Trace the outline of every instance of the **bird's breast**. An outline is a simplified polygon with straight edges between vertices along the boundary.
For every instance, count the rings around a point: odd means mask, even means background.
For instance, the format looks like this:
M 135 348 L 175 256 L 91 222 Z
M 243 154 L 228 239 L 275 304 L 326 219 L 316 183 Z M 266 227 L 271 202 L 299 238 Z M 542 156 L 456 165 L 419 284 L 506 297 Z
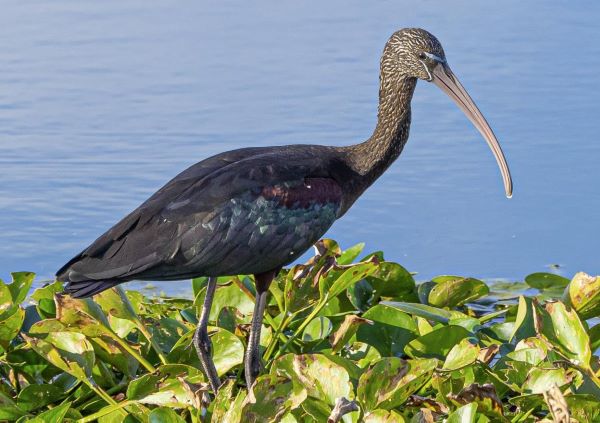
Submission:
M 265 199 L 275 201 L 281 206 L 291 208 L 308 208 L 318 204 L 324 205 L 327 204 L 337 204 L 341 203 L 342 195 L 342 190 L 339 184 L 335 180 L 328 178 L 305 178 L 302 184 L 295 185 L 281 184 L 263 187 L 261 194 Z

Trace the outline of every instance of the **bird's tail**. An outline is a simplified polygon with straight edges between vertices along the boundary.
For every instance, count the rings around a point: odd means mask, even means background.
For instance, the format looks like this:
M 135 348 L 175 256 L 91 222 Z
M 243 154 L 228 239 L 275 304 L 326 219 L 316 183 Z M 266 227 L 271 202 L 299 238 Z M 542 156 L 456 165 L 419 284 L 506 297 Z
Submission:
M 68 282 L 64 288 L 64 292 L 68 294 L 74 298 L 85 298 L 90 297 L 103 291 L 119 284 L 119 282 L 110 280 L 84 280 L 82 281 Z

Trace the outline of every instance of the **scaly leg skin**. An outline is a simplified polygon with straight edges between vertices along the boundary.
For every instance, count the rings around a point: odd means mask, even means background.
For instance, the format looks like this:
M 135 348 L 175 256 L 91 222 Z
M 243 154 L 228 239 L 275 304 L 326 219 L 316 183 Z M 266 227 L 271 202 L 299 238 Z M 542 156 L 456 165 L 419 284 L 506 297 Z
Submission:
M 280 269 L 275 270 L 256 275 L 255 276 L 256 295 L 254 313 L 252 319 L 251 326 L 245 358 L 245 376 L 248 389 L 250 389 L 256 378 L 259 374 L 261 369 L 259 344 L 263 317 L 266 305 L 268 290 L 270 284 Z
M 212 346 L 207 330 L 210 311 L 217 283 L 217 277 L 209 277 L 208 283 L 205 297 L 198 325 L 193 337 L 193 342 L 199 358 L 203 370 L 215 395 L 221 384 L 213 361 L 211 356 Z

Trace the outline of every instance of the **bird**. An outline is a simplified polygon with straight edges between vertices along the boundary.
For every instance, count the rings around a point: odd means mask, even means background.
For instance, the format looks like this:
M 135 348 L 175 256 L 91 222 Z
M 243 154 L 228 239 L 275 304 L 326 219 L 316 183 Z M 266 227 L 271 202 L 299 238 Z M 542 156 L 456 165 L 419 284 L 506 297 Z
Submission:
M 418 80 L 432 82 L 450 97 L 479 131 L 491 149 L 500 168 L 506 196 L 510 198 L 513 190 L 511 174 L 499 142 L 483 115 L 450 68 L 441 44 L 435 36 L 421 28 L 404 28 L 393 33 L 384 46 L 380 62 L 378 114 L 375 128 L 368 140 L 347 146 L 299 145 L 241 148 L 212 156 L 193 165 L 175 177 L 56 272 L 56 279 L 65 283 L 64 292 L 75 298 L 89 297 L 122 283 L 133 280 L 168 281 L 208 277 L 206 291 L 193 341 L 203 371 L 213 392 L 218 391 L 221 384 L 211 356 L 212 347 L 208 332 L 208 318 L 219 276 L 246 274 L 254 276 L 256 297 L 244 362 L 244 376 L 249 389 L 260 373 L 259 338 L 270 284 L 282 268 L 291 263 L 320 239 L 337 219 L 341 218 L 355 202 L 400 155 L 408 139 L 411 120 L 411 102 Z

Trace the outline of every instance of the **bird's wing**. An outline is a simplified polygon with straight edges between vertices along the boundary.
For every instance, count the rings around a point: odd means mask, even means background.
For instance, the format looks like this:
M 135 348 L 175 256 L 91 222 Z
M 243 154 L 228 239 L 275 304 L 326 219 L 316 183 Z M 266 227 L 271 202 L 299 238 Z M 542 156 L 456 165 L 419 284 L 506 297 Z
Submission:
M 342 198 L 341 188 L 330 175 L 331 159 L 325 150 L 318 147 L 302 148 L 248 149 L 225 153 L 198 163 L 180 174 L 58 271 L 57 279 L 70 282 L 97 280 L 127 281 L 135 278 L 154 279 L 180 279 L 204 273 L 228 274 L 255 270 L 265 266 L 285 264 L 283 254 L 300 253 L 325 232 L 334 221 Z M 279 254 L 268 254 L 261 265 L 254 262 L 256 251 L 265 253 L 278 248 Z

